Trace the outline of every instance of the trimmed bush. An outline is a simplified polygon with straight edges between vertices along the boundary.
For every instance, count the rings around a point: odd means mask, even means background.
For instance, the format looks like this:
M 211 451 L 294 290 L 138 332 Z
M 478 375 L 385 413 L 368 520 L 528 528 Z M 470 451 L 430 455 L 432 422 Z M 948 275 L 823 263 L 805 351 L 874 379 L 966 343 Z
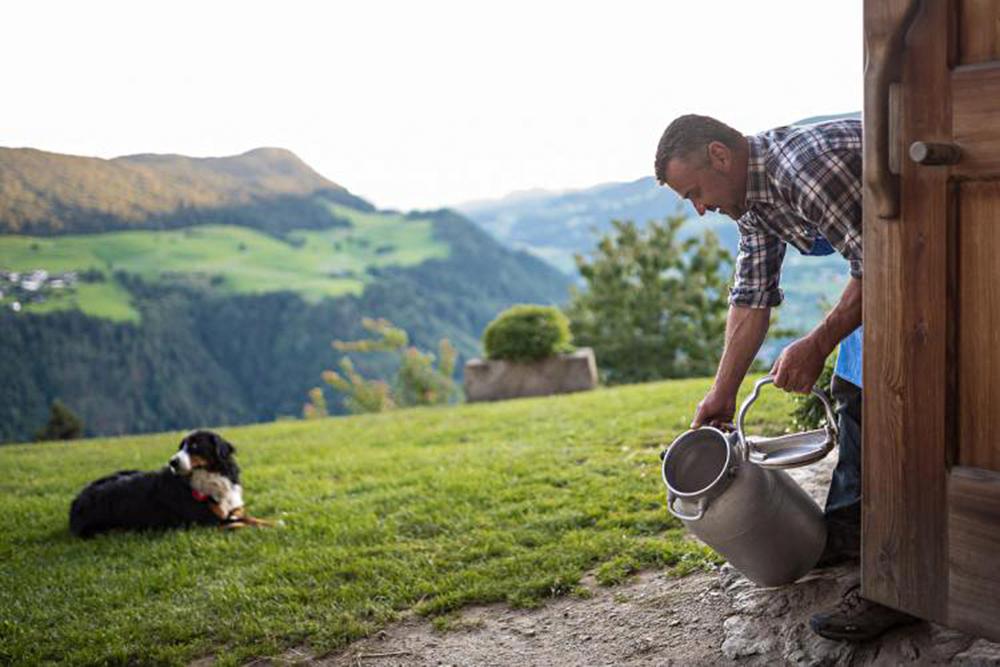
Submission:
M 487 327 L 483 335 L 483 347 L 487 358 L 512 361 L 534 361 L 574 350 L 568 319 L 557 307 L 523 304 L 513 306 L 499 314 Z

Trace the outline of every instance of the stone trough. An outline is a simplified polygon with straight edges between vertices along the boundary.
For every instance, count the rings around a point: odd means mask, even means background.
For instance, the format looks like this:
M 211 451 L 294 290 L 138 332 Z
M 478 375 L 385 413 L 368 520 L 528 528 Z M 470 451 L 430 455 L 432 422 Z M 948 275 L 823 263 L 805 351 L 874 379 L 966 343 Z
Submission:
M 516 362 L 501 360 L 472 359 L 466 363 L 464 370 L 464 389 L 467 402 L 502 400 L 522 397 L 541 396 L 589 390 L 597 386 L 597 370 L 595 357 L 592 348 L 580 348 L 574 352 L 544 359 L 534 362 Z

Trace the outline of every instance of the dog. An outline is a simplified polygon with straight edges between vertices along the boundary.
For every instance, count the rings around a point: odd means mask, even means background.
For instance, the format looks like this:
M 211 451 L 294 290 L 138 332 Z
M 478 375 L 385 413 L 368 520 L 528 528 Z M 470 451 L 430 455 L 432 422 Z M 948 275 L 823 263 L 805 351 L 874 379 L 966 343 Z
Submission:
M 240 481 L 240 470 L 234 459 L 235 447 L 215 432 L 197 429 L 183 438 L 176 453 L 169 460 L 168 465 L 157 471 L 122 470 L 92 482 L 80 492 L 71 505 L 69 520 L 71 533 L 86 538 L 113 529 L 135 530 L 176 528 L 191 525 L 212 525 L 230 529 L 248 526 L 272 526 L 271 522 L 249 516 L 245 512 Z

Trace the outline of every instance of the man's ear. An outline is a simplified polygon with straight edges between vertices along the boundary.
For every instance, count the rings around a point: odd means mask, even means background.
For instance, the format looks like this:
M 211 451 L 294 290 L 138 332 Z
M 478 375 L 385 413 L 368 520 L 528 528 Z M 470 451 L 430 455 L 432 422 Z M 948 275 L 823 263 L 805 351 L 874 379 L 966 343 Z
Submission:
M 733 162 L 732 150 L 722 142 L 717 141 L 713 141 L 708 144 L 708 154 L 710 166 L 717 171 L 728 173 L 732 166 Z

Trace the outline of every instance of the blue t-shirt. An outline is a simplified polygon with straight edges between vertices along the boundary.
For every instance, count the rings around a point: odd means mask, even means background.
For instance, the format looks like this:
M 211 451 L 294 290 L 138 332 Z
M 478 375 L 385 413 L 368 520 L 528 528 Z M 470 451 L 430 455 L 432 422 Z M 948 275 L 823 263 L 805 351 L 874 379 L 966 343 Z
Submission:
M 863 325 L 854 331 L 841 341 L 834 370 L 834 374 L 862 388 L 862 367 Z M 835 250 L 823 236 L 817 236 L 809 252 L 803 254 L 811 256 L 831 255 Z

